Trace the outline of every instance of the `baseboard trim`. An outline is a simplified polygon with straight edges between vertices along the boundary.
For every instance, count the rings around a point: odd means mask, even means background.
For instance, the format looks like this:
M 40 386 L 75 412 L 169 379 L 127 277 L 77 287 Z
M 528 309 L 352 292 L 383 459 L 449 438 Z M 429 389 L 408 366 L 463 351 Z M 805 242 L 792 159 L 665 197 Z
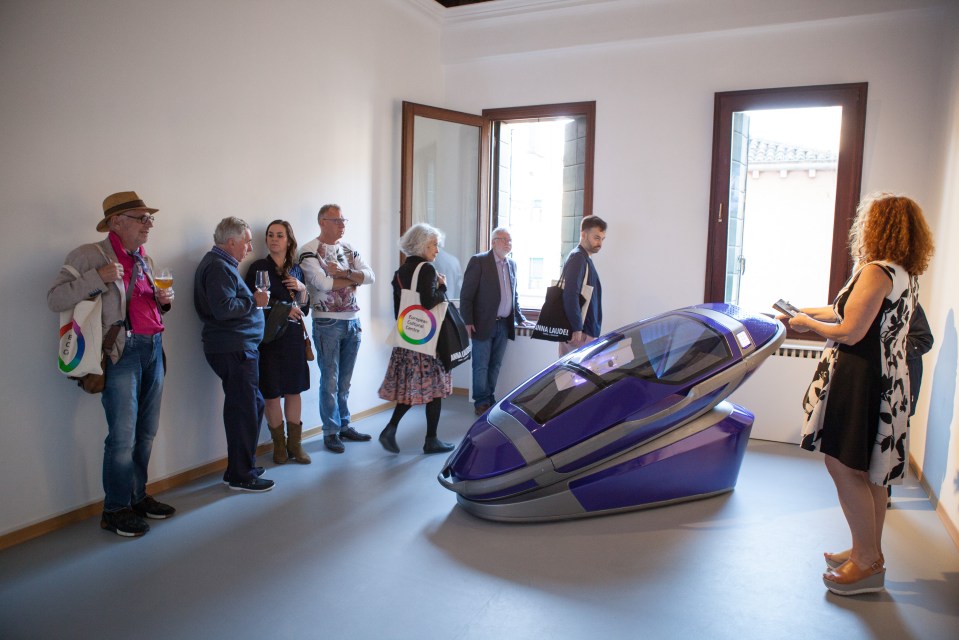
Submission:
M 104 501 L 100 500 L 0 536 L 0 551 L 92 517 L 101 515 Z M 151 494 L 158 494 L 171 489 L 179 487 L 206 476 L 225 470 L 227 461 L 225 457 L 149 483 L 146 490 Z M 378 405 L 370 409 L 353 414 L 351 419 L 358 420 L 392 409 L 396 404 L 391 402 Z M 272 443 L 268 442 L 257 446 L 257 455 L 261 456 L 272 452 Z M 303 439 L 322 434 L 322 425 L 303 431 Z
M 910 466 L 915 474 L 921 487 L 926 494 L 936 513 L 955 546 L 959 549 L 959 529 L 956 524 L 950 519 L 941 502 L 932 489 L 922 471 L 918 466 L 913 456 L 909 455 Z

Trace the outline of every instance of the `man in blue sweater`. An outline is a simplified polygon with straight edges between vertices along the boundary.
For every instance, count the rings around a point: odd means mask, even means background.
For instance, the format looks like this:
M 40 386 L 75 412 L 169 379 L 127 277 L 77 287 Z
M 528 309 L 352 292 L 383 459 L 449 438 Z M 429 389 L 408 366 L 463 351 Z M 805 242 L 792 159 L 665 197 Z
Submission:
M 606 237 L 607 222 L 597 216 L 591 215 L 583 218 L 581 222 L 581 237 L 579 245 L 569 253 L 562 271 L 564 308 L 571 327 L 571 339 L 567 342 L 558 344 L 560 357 L 582 346 L 600 336 L 602 319 L 602 289 L 599 277 L 590 256 L 599 252 Z M 584 284 L 592 287 L 591 297 L 583 308 L 580 294 Z
M 264 315 L 261 310 L 270 301 L 268 292 L 251 292 L 238 272 L 238 265 L 252 250 L 252 234 L 248 224 L 237 217 L 227 217 L 220 221 L 214 233 L 214 247 L 204 256 L 196 270 L 194 288 L 194 305 L 203 324 L 202 337 L 205 357 L 213 370 L 222 381 L 224 393 L 224 422 L 228 451 L 228 461 L 223 480 L 233 491 L 264 492 L 273 488 L 275 482 L 259 477 L 263 469 L 255 466 L 255 453 L 265 402 L 259 390 L 258 349 L 264 330 Z

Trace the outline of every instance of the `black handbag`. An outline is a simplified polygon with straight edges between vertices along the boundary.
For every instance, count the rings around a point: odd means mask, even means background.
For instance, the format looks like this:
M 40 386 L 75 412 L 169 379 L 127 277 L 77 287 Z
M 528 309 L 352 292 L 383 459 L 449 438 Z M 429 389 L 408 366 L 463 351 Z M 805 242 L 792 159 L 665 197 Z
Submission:
M 437 356 L 446 371 L 450 371 L 457 366 L 466 362 L 471 358 L 471 343 L 465 323 L 456 306 L 447 299 L 448 305 L 445 317 L 441 326 L 437 347 Z
M 266 319 L 263 338 L 260 344 L 267 344 L 277 339 L 283 335 L 291 323 L 287 322 L 293 307 L 293 302 L 287 302 L 276 300 L 270 302 L 270 309 Z

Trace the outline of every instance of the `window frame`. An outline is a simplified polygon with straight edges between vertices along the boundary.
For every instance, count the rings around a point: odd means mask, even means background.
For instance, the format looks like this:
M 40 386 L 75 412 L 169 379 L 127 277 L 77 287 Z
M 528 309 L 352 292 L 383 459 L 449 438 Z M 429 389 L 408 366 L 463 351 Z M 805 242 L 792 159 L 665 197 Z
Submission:
M 498 166 L 499 146 L 498 142 L 499 124 L 503 122 L 527 122 L 564 117 L 583 117 L 586 125 L 583 170 L 583 195 L 582 216 L 592 215 L 596 114 L 596 101 L 573 102 L 486 109 L 479 115 L 404 101 L 402 107 L 401 150 L 401 185 L 400 234 L 404 233 L 412 224 L 413 210 L 413 183 L 414 123 L 417 116 L 448 122 L 479 127 L 481 136 L 478 169 L 477 245 L 474 252 L 488 251 L 490 247 L 489 235 L 493 225 L 494 212 L 498 211 L 498 172 L 491 169 Z M 533 320 L 538 316 L 539 308 L 523 308 L 523 313 Z
M 493 212 L 498 211 L 498 172 L 491 169 L 499 166 L 499 155 L 500 151 L 499 136 L 500 125 L 505 122 L 513 123 L 530 122 L 565 117 L 585 117 L 586 127 L 584 158 L 584 174 L 583 217 L 592 215 L 593 187 L 595 149 L 595 135 L 596 105 L 595 101 L 585 101 L 531 106 L 484 109 L 482 115 L 491 122 L 491 142 L 490 201 L 488 214 L 489 222 L 492 223 Z
M 741 111 L 832 106 L 842 106 L 842 113 L 830 271 L 827 300 L 820 304 L 830 304 L 851 273 L 853 265 L 848 248 L 848 236 L 861 195 L 863 154 L 868 83 L 839 84 L 717 92 L 714 101 L 713 144 L 710 190 L 704 302 L 724 302 L 728 224 L 728 208 L 729 196 L 732 114 Z M 810 335 L 790 332 L 788 337 L 806 340 L 821 339 Z
M 412 225 L 413 207 L 413 193 L 414 125 L 416 116 L 452 123 L 478 127 L 480 135 L 477 182 L 477 237 L 482 238 L 485 231 L 488 236 L 488 227 L 484 225 L 484 217 L 487 225 L 490 217 L 489 197 L 490 121 L 483 116 L 404 101 L 402 106 L 401 159 L 401 189 L 400 230 L 401 235 Z

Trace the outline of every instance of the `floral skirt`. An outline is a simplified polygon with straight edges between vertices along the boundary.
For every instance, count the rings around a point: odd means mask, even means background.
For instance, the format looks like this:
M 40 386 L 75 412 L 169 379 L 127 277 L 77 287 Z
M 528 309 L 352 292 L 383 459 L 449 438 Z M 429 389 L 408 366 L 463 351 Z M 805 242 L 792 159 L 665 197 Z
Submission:
M 452 394 L 452 373 L 446 372 L 437 358 L 402 348 L 393 347 L 384 380 L 378 392 L 379 397 L 385 400 L 394 401 L 400 404 L 417 405 L 425 404 L 436 398 L 446 398 Z

